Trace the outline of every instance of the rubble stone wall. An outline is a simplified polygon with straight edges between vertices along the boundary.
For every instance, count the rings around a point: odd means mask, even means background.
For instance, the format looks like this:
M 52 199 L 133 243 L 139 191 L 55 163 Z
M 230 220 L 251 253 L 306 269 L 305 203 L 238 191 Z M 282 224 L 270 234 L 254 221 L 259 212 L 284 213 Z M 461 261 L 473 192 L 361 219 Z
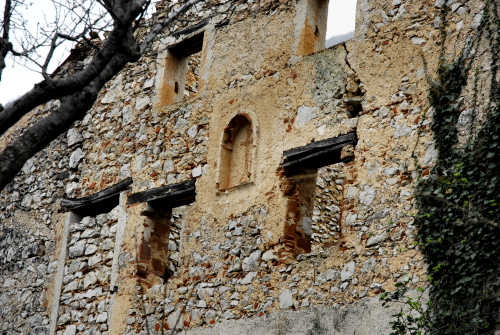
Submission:
M 108 328 L 107 323 L 113 289 L 110 284 L 112 264 L 118 216 L 111 213 L 98 215 L 97 217 L 83 217 L 80 222 L 71 223 L 68 241 L 68 251 L 64 267 L 64 275 L 57 322 L 59 334 L 82 333 L 82 334 L 98 330 L 107 332 Z
M 433 111 L 428 102 L 428 76 L 435 72 L 440 52 L 441 1 L 406 1 L 358 0 L 355 39 L 303 57 L 296 49 L 296 1 L 262 1 L 212 1 L 187 13 L 190 21 L 179 21 L 156 42 L 152 51 L 111 79 L 86 117 L 26 164 L 22 171 L 0 196 L 0 303 L 9 307 L 0 310 L 0 332 L 11 334 L 48 331 L 50 306 L 62 230 L 60 209 L 56 201 L 63 196 L 80 197 L 93 194 L 129 176 L 135 180 L 126 194 L 196 178 L 196 202 L 173 210 L 168 239 L 169 279 L 153 274 L 137 275 L 138 247 L 153 233 L 151 220 L 141 214 L 146 204 L 120 205 L 127 218 L 118 255 L 113 255 L 117 218 L 112 213 L 85 219 L 71 227 L 57 325 L 57 333 L 134 334 L 159 333 L 166 330 L 189 330 L 192 334 L 210 332 L 201 328 L 250 322 L 261 328 L 260 320 L 272 319 L 276 324 L 272 331 L 296 331 L 279 322 L 289 317 L 288 313 L 299 313 L 312 323 L 315 311 L 350 311 L 352 316 L 324 323 L 321 327 L 352 326 L 361 310 L 380 315 L 380 307 L 373 302 L 381 292 L 394 290 L 397 281 L 408 281 L 412 287 L 424 285 L 426 265 L 415 243 L 415 202 L 413 191 L 418 178 L 425 178 L 437 157 L 430 130 Z M 283 151 L 350 132 L 355 131 L 358 138 L 352 161 L 323 167 L 308 175 L 308 194 L 296 203 L 303 208 L 292 212 L 281 165 Z M 204 32 L 196 92 L 175 103 L 166 105 L 161 98 L 166 49 L 194 33 L 171 34 L 209 18 L 195 33 Z M 224 190 L 218 188 L 223 137 L 230 122 L 237 114 L 250 118 L 253 129 L 249 182 Z M 480 22 L 482 1 L 447 1 L 453 9 L 446 27 L 449 37 L 444 46 L 446 55 L 453 55 Z M 119 258 L 116 287 L 110 288 L 112 257 Z M 305 236 L 311 251 L 295 248 L 294 243 Z M 470 135 L 470 119 L 462 116 L 464 137 Z M 46 111 L 39 109 L 22 122 L 31 122 Z M 389 328 L 370 318 L 381 334 Z M 152 20 L 162 18 L 164 12 L 158 12 Z M 300 220 L 290 214 L 301 213 Z

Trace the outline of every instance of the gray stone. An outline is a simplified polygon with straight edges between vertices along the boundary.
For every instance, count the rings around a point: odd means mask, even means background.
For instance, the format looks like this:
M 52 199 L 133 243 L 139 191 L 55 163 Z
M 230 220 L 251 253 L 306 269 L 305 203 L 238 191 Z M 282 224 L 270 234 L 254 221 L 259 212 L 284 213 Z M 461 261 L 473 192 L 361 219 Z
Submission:
M 68 323 L 71 319 L 71 317 L 69 313 L 64 313 L 59 316 L 57 322 L 58 325 L 62 325 Z
M 347 186 L 345 195 L 347 199 L 354 199 L 358 196 L 359 192 L 358 188 L 353 186 Z
M 235 229 L 237 226 L 237 222 L 235 221 L 230 220 L 228 225 L 228 229 L 231 231 Z
M 101 287 L 97 287 L 97 288 L 87 291 L 85 295 L 86 298 L 91 299 L 96 297 L 102 295 L 102 289 Z
M 77 148 L 71 155 L 69 161 L 69 168 L 73 169 L 77 168 L 84 156 L 83 151 L 79 148 Z
M 245 285 L 247 285 L 251 283 L 256 276 L 257 274 L 257 272 L 249 272 L 244 278 L 240 280 L 240 284 Z
M 198 177 L 202 175 L 202 165 L 199 165 L 192 170 L 192 174 L 193 178 L 194 178 Z
M 473 20 L 473 22 L 471 26 L 474 29 L 480 28 L 479 27 L 482 21 L 483 15 L 483 11 L 479 12 L 481 13 L 476 14 Z
M 278 261 L 278 257 L 273 253 L 273 250 L 267 250 L 267 251 L 263 253 L 262 258 L 263 261 L 269 261 L 274 260 Z
M 99 254 L 97 254 L 89 258 L 88 265 L 90 266 L 94 266 L 94 265 L 99 263 L 102 259 L 101 255 Z
M 196 137 L 196 136 L 198 132 L 198 126 L 196 125 L 194 125 L 190 127 L 187 132 L 188 136 L 190 136 L 192 138 Z
M 341 272 L 341 281 L 343 281 L 343 282 L 348 280 L 353 276 L 355 269 L 356 265 L 355 265 L 354 261 L 348 262 L 350 263 L 345 264 Z
M 204 319 L 205 317 L 205 321 L 207 324 L 211 324 L 211 322 L 215 321 L 216 315 L 216 311 L 212 310 L 208 310 L 205 314 Z
M 167 317 L 167 322 L 170 328 L 173 329 L 182 329 L 183 327 L 184 317 L 181 309 L 178 309 L 173 312 Z
M 411 133 L 411 128 L 403 124 L 404 125 L 397 125 L 394 133 L 394 138 L 396 139 L 407 136 Z
M 80 223 L 84 226 L 87 227 L 91 227 L 95 226 L 96 222 L 96 219 L 92 217 L 88 216 L 82 219 Z
M 173 240 L 169 240 L 168 243 L 168 250 L 171 251 L 177 251 L 177 245 Z
M 375 199 L 376 193 L 377 192 L 375 188 L 369 186 L 365 186 L 363 190 L 363 191 L 360 192 L 359 197 L 360 202 L 365 205 L 369 206 L 373 201 Z
M 241 227 L 237 227 L 237 229 L 236 227 L 232 233 L 232 236 L 242 236 L 243 234 L 243 228 Z
M 200 299 L 206 299 L 208 300 L 213 296 L 214 292 L 215 289 L 212 287 L 202 287 L 204 288 L 200 288 L 197 290 L 197 294 Z
M 68 292 L 77 290 L 78 286 L 78 280 L 75 280 L 71 282 L 64 286 L 64 288 L 63 292 Z
M 329 281 L 335 280 L 338 276 L 339 274 L 337 270 L 333 269 L 328 269 L 328 270 L 322 273 L 318 276 L 318 281 L 321 285 L 322 284 Z
M 22 168 L 23 173 L 26 174 L 30 174 L 34 169 L 34 158 L 29 158 L 24 164 Z
M 316 117 L 316 113 L 319 109 L 315 107 L 302 106 L 298 108 L 297 115 L 295 120 L 295 124 L 299 127 L 302 127 L 308 123 L 313 119 Z
M 68 183 L 65 187 L 65 192 L 68 197 L 74 197 L 76 190 L 80 189 L 79 188 L 79 184 L 75 182 L 70 182 L 72 183 Z
M 363 262 L 363 263 L 361 271 L 365 273 L 367 273 L 372 272 L 375 266 L 376 262 L 376 261 L 373 257 Z
M 398 172 L 398 168 L 396 167 L 386 167 L 388 168 L 384 168 L 383 171 L 384 175 L 388 176 L 392 176 L 396 174 Z
M 95 272 L 91 272 L 87 274 L 84 279 L 84 288 L 86 289 L 90 286 L 96 283 L 97 281 L 97 276 Z
M 74 258 L 79 257 L 84 255 L 85 249 L 85 241 L 78 241 L 76 244 L 70 247 L 69 246 L 68 254 L 70 258 Z
M 284 289 L 279 296 L 279 305 L 280 309 L 287 309 L 293 306 L 293 297 L 291 291 L 288 289 Z
M 301 222 L 302 228 L 304 232 L 307 236 L 311 236 L 312 234 L 312 227 L 313 223 L 310 217 L 304 216 Z
M 102 105 L 103 104 L 107 104 L 112 103 L 118 100 L 118 90 L 114 89 L 109 89 L 105 95 L 101 100 Z
M 250 271 L 257 271 L 259 266 L 260 256 L 261 258 L 261 252 L 260 250 L 256 250 L 250 254 L 250 256 L 244 259 L 242 265 L 243 271 L 249 272 Z
M 144 88 L 149 88 L 153 87 L 155 81 L 155 77 L 152 77 L 152 78 L 145 80 L 144 84 L 143 85 Z
M 106 322 L 108 318 L 107 313 L 108 312 L 105 312 L 101 313 L 97 316 L 96 321 L 98 323 L 102 323 Z
M 144 155 L 141 154 L 136 156 L 133 163 L 134 171 L 138 172 L 142 172 L 142 171 L 144 168 L 146 163 L 146 159 Z
M 438 8 L 442 8 L 444 5 L 446 1 L 447 0 L 436 0 L 434 6 Z
M 131 175 L 130 168 L 130 164 L 123 164 L 125 165 L 121 166 L 119 174 L 120 179 L 124 179 L 130 177 Z
M 383 233 L 373 236 L 367 239 L 366 246 L 369 247 L 376 245 L 386 240 L 388 236 L 386 232 L 383 232 Z
M 74 325 L 71 325 L 67 326 L 65 331 L 64 334 L 65 335 L 76 335 L 76 326 Z
M 98 249 L 96 245 L 92 244 L 88 244 L 85 249 L 85 255 L 90 255 L 94 254 L 97 250 Z
M 134 119 L 133 112 L 133 108 L 132 110 L 131 106 L 128 105 L 124 107 L 122 111 L 122 116 L 123 124 L 125 124 L 126 125 L 131 123 Z
M 346 217 L 346 224 L 352 226 L 356 224 L 357 216 L 357 214 L 352 213 L 348 213 Z
M 228 273 L 236 272 L 241 271 L 242 267 L 240 259 L 237 257 L 236 257 L 231 265 L 228 270 Z
M 423 38 L 416 37 L 412 37 L 411 40 L 413 44 L 418 45 L 424 44 L 427 41 Z
M 457 127 L 462 128 L 462 129 L 470 125 L 470 124 L 473 119 L 474 114 L 474 110 L 470 109 L 466 109 L 460 113 L 457 124 Z
M 231 254 L 237 256 L 239 256 L 241 252 L 241 248 L 237 247 L 232 249 L 228 252 Z
M 92 229 L 87 229 L 81 234 L 80 238 L 86 238 L 97 237 L 99 234 L 96 230 Z
M 435 147 L 434 145 L 430 145 L 427 149 L 424 156 L 422 163 L 423 166 L 428 166 L 432 164 L 436 161 L 438 156 L 438 152 Z
M 141 110 L 150 104 L 150 99 L 148 96 L 144 96 L 142 97 L 141 97 L 136 100 L 135 109 L 137 110 Z
M 33 204 L 33 199 L 32 195 L 28 194 L 23 198 L 23 199 L 21 203 L 22 206 L 28 209 L 30 209 Z
M 82 136 L 78 130 L 74 128 L 72 128 L 68 130 L 67 135 L 67 143 L 68 147 L 71 147 L 82 142 L 83 141 L 83 137 Z

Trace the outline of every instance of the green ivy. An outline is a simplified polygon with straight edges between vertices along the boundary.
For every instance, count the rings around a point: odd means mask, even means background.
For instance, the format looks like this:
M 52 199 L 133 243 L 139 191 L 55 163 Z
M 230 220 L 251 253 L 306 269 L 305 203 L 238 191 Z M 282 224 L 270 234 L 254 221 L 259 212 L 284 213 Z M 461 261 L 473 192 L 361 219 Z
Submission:
M 448 62 L 444 59 L 444 44 L 446 40 L 445 21 L 442 30 L 442 51 L 438 72 L 439 79 L 431 85 L 430 102 L 434 110 L 432 130 L 438 153 L 438 159 L 429 176 L 419 182 L 415 191 L 418 213 L 415 220 L 418 231 L 418 242 L 428 265 L 429 293 L 428 301 L 424 304 L 421 299 L 408 298 L 406 285 L 399 286 L 395 293 L 384 295 L 382 300 L 404 302 L 407 311 L 396 314 L 392 323 L 393 334 L 493 334 L 500 309 L 500 127 L 500 87 L 497 81 L 499 71 L 500 37 L 498 11 L 496 0 L 486 1 L 483 19 L 472 48 L 477 48 L 481 39 L 487 39 L 493 56 L 489 65 L 491 71 L 490 100 L 486 119 L 477 133 L 465 147 L 458 148 L 457 120 L 464 107 L 460 97 L 467 82 L 472 79 L 475 83 L 473 100 L 483 93 L 478 88 L 478 81 L 470 77 L 479 75 L 470 71 L 474 58 L 466 54 L 466 48 L 454 61 Z M 449 8 L 443 8 L 442 17 L 446 17 Z

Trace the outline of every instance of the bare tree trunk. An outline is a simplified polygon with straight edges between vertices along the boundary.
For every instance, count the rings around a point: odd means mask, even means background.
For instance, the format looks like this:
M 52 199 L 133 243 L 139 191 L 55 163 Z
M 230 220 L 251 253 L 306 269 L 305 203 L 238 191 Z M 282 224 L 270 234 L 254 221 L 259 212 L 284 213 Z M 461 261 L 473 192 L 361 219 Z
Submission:
M 50 142 L 69 129 L 76 120 L 82 119 L 95 102 L 102 87 L 128 63 L 137 61 L 160 32 L 177 17 L 195 4 L 204 0 L 190 0 L 173 12 L 160 24 L 155 26 L 139 46 L 133 35 L 135 18 L 146 9 L 145 5 L 146 1 L 138 1 L 116 0 L 112 2 L 105 0 L 101 0 L 113 18 L 114 22 L 113 29 L 101 48 L 83 70 L 67 77 L 60 79 L 47 79 L 38 84 L 26 94 L 7 106 L 3 112 L 0 108 L 0 136 L 24 116 L 34 108 L 54 99 L 61 99 L 61 106 L 26 130 L 0 153 L 0 191 L 12 180 L 29 158 L 47 146 Z
M 111 60 L 106 68 L 101 72 L 99 76 L 92 81 L 82 90 L 66 97 L 62 98 L 60 107 L 28 129 L 19 137 L 13 142 L 8 145 L 0 155 L 0 190 L 11 180 L 12 180 L 27 160 L 47 145 L 62 133 L 68 130 L 75 121 L 82 119 L 95 102 L 99 91 L 105 84 L 108 81 L 131 60 L 130 55 L 116 54 Z
M 35 85 L 35 87 L 11 104 L 7 105 L 4 110 L 0 114 L 0 136 L 24 116 L 34 108 L 51 100 L 80 91 L 92 80 L 100 73 L 116 53 L 122 50 L 134 48 L 136 53 L 138 52 L 134 38 L 127 38 L 126 34 L 131 27 L 122 27 L 118 26 L 113 30 L 100 51 L 94 56 L 90 64 L 86 66 L 83 70 L 64 78 L 45 80 Z M 130 42 L 130 45 L 125 44 Z
M 12 8 L 11 3 L 12 0 L 5 0 L 4 12 L 3 16 L 2 29 L 2 35 L 0 38 L 0 81 L 5 65 L 5 58 L 10 50 L 12 49 L 12 45 L 9 41 L 9 32 L 10 28 L 11 12 Z

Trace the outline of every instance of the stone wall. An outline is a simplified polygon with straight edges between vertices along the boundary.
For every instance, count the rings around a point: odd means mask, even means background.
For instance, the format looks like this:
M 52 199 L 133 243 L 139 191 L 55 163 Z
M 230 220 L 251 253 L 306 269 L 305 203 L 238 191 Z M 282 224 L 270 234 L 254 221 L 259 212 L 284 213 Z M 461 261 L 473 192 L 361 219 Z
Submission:
M 112 212 L 108 214 L 102 214 L 95 217 L 85 217 L 80 221 L 71 224 L 68 242 L 68 252 L 64 267 L 64 275 L 57 322 L 58 328 L 58 334 L 82 334 L 91 333 L 96 334 L 108 330 L 107 322 L 111 307 L 110 303 L 113 290 L 110 284 L 113 255 L 115 244 L 115 236 L 118 223 L 118 215 Z
M 47 277 L 54 269 L 47 252 L 52 248 L 47 244 L 44 236 L 37 236 L 26 230 L 18 227 L 7 227 L 1 226 L 0 231 L 0 301 L 1 307 L 0 312 L 0 332 L 8 334 L 46 334 L 48 330 L 49 319 L 46 313 L 46 296 Z
M 155 43 L 154 48 L 137 63 L 130 65 L 105 86 L 92 110 L 68 132 L 27 163 L 11 185 L 0 196 L 0 278 L 0 302 L 8 307 L 0 311 L 0 332 L 12 333 L 47 332 L 56 265 L 62 233 L 61 216 L 56 200 L 63 196 L 80 197 L 93 194 L 129 176 L 135 181 L 123 195 L 195 178 L 197 195 L 193 205 L 173 209 L 166 238 L 168 257 L 169 276 L 139 271 L 141 244 L 150 242 L 155 221 L 141 214 L 147 205 L 121 203 L 119 208 L 125 216 L 122 243 L 115 244 L 118 216 L 112 213 L 86 218 L 71 226 L 58 314 L 57 333 L 149 334 L 174 329 L 194 334 L 210 333 L 204 326 L 226 335 L 239 326 L 251 333 L 269 321 L 271 333 L 305 333 L 314 331 L 316 313 L 339 313 L 317 326 L 344 335 L 355 327 L 358 313 L 377 316 L 367 318 L 363 329 L 386 333 L 388 325 L 379 323 L 383 313 L 376 301 L 381 292 L 394 290 L 396 282 L 408 281 L 411 286 L 424 285 L 426 267 L 415 243 L 413 188 L 419 178 L 425 178 L 437 156 L 430 132 L 433 111 L 428 102 L 428 75 L 435 72 L 440 50 L 439 30 L 441 1 L 399 1 L 359 0 L 355 39 L 306 56 L 297 50 L 296 1 L 219 1 L 210 8 L 208 3 L 187 13 L 190 20 L 177 22 Z M 281 174 L 283 151 L 350 132 L 355 131 L 358 138 L 352 161 L 319 168 L 299 178 L 286 178 Z M 227 189 L 219 189 L 223 137 L 231 121 L 238 114 L 251 119 L 252 143 L 248 151 L 251 159 L 248 181 Z M 165 103 L 163 95 L 168 47 L 203 31 L 203 48 L 188 79 L 191 93 L 175 103 Z M 479 1 L 448 1 L 453 10 L 446 28 L 451 36 L 443 51 L 448 55 L 464 43 L 466 32 L 477 28 L 482 8 Z M 292 195 L 285 190 L 291 182 L 300 184 L 293 200 L 299 209 L 290 209 Z M 178 31 L 209 18 L 210 22 L 186 34 Z M 23 120 L 26 124 L 45 112 L 42 108 Z M 303 321 L 304 326 L 288 327 L 295 316 Z M 152 20 L 160 19 L 164 12 L 158 12 Z M 462 119 L 466 130 L 468 113 Z M 198 76 L 198 87 L 192 82 Z

